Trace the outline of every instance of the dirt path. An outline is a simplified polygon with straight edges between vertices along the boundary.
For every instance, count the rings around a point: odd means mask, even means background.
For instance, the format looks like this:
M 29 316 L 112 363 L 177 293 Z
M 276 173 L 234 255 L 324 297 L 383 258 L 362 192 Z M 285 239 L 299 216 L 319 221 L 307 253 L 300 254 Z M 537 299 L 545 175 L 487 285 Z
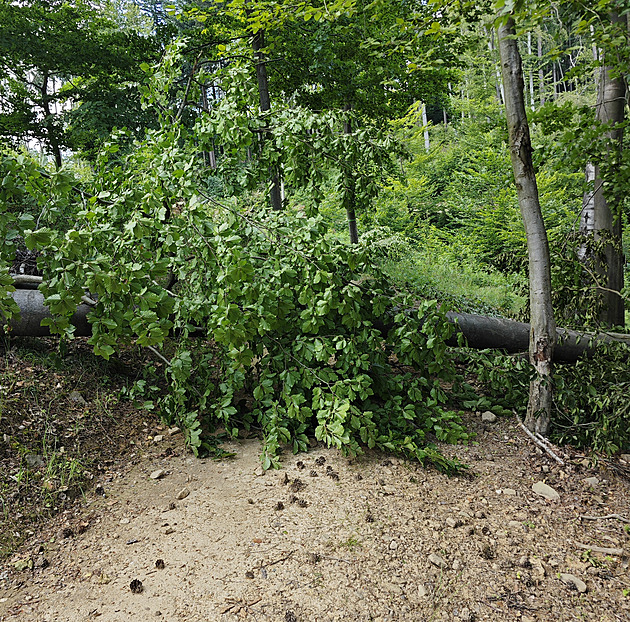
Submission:
M 349 461 L 336 451 L 315 447 L 307 455 L 286 456 L 283 471 L 260 474 L 257 441 L 235 443 L 236 459 L 219 462 L 193 459 L 168 437 L 129 473 L 105 488 L 105 496 L 91 499 L 81 517 L 58 521 L 52 532 L 39 536 L 0 570 L 0 620 L 39 622 L 127 621 L 202 622 L 242 620 L 296 621 L 553 620 L 630 621 L 630 580 L 627 557 L 584 551 L 579 543 L 630 551 L 630 539 L 620 519 L 586 520 L 579 516 L 630 515 L 628 483 L 612 474 L 581 467 L 559 468 L 529 445 L 510 421 L 478 426 L 478 446 L 456 448 L 475 476 L 451 478 L 377 453 Z M 561 500 L 552 503 L 532 491 L 532 483 L 544 480 L 558 491 Z M 584 594 L 561 573 L 572 575 L 587 586 Z

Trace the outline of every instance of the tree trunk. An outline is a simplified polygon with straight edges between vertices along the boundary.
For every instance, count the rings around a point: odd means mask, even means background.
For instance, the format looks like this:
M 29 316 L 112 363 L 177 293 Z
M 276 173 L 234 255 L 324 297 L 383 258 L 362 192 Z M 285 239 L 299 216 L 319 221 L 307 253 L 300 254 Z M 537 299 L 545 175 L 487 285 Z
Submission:
M 264 31 L 260 30 L 254 35 L 252 44 L 254 52 L 255 65 L 259 94 L 260 107 L 263 112 L 269 111 L 271 107 L 266 66 L 266 62 L 264 58 Z M 271 177 L 270 198 L 272 209 L 278 211 L 282 210 L 282 203 L 281 188 L 279 171 L 276 169 L 271 171 Z
M 542 35 L 538 33 L 537 42 L 537 51 L 539 66 L 539 84 L 540 102 L 541 108 L 545 103 L 545 80 L 543 64 L 542 60 L 543 58 Z
M 428 153 L 430 150 L 430 138 L 428 128 L 428 121 L 426 109 L 426 104 L 422 101 L 422 119 L 424 139 L 425 147 L 425 151 Z
M 532 66 L 532 34 L 530 31 L 528 34 L 527 46 L 528 44 L 528 58 L 529 68 L 528 70 L 529 84 L 530 106 L 532 110 L 535 110 L 535 101 L 534 82 Z
M 54 122 L 54 116 L 50 108 L 50 97 L 48 93 L 48 88 L 49 74 L 45 70 L 42 77 L 41 96 L 42 107 L 44 114 L 43 124 L 46 128 L 48 142 L 54 157 L 56 168 L 60 169 L 62 165 L 62 156 L 59 141 L 55 131 Z
M 346 210 L 349 232 L 350 240 L 351 244 L 357 244 L 359 240 L 358 235 L 358 230 L 356 218 L 356 184 L 353 170 L 344 172 L 345 180 L 344 178 L 345 190 L 343 204 Z M 352 134 L 352 129 L 350 121 L 344 121 L 344 133 L 348 135 Z
M 216 170 L 217 166 L 215 149 L 214 148 L 214 139 L 213 142 L 213 147 L 208 151 L 204 153 L 204 161 L 211 169 Z M 206 85 L 202 85 L 201 88 L 202 104 L 202 108 L 205 112 L 210 113 L 210 107 L 208 102 L 208 98 L 207 89 Z
M 494 29 L 490 27 L 487 32 L 488 40 L 488 47 L 494 68 L 495 78 L 495 93 L 496 99 L 499 105 L 503 105 L 504 101 L 503 84 L 502 86 L 500 68 L 496 66 L 495 56 Z
M 530 430 L 545 435 L 549 428 L 552 403 L 552 359 L 556 336 L 556 331 L 551 298 L 551 283 L 548 241 L 540 207 L 536 179 L 532 161 L 532 151 L 529 128 L 525 111 L 522 63 L 515 36 L 514 21 L 510 18 L 498 28 L 499 48 L 501 60 L 511 157 L 518 199 L 526 233 L 528 249 L 531 328 L 529 353 L 531 364 L 535 367 L 536 374 L 530 385 L 529 400 L 527 410 L 526 425 Z
M 472 314 L 448 312 L 446 317 L 448 321 L 457 325 L 456 334 L 446 343 L 457 348 L 459 333 L 465 337 L 467 346 L 474 349 L 496 349 L 511 353 L 527 352 L 530 334 L 530 324 L 501 318 L 482 316 Z M 36 289 L 18 289 L 10 294 L 20 308 L 20 317 L 9 320 L 9 335 L 36 337 L 49 336 L 50 332 L 47 326 L 41 327 L 41 321 L 52 316 L 45 306 L 43 294 Z M 630 347 L 630 335 L 611 333 L 585 333 L 559 328 L 556 330 L 557 342 L 553 355 L 555 361 L 571 363 L 594 352 L 601 344 L 614 343 L 623 343 Z M 87 320 L 87 316 L 91 308 L 82 303 L 70 320 L 75 327 L 75 337 L 91 336 L 91 326 Z M 385 334 L 391 329 L 392 325 L 384 323 L 376 327 Z
M 624 262 L 622 243 L 622 206 L 623 198 L 617 194 L 608 197 L 604 195 L 604 181 L 601 176 L 599 164 L 588 163 L 586 169 L 586 180 L 593 183 L 593 189 L 585 193 L 579 228 L 584 240 L 577 254 L 583 263 L 595 276 L 595 285 L 600 293 L 601 310 L 599 316 L 602 323 L 608 326 L 625 325 L 624 303 L 620 293 L 624 284 L 623 266 Z M 608 153 L 609 161 L 617 161 L 620 151 L 623 147 L 623 130 L 619 128 L 624 121 L 626 88 L 623 76 L 613 76 L 613 68 L 605 60 L 598 79 L 598 97 L 596 107 L 596 120 L 598 124 L 606 124 L 611 127 L 602 137 L 608 144 Z M 625 20 L 613 14 L 611 20 L 615 23 L 624 24 Z

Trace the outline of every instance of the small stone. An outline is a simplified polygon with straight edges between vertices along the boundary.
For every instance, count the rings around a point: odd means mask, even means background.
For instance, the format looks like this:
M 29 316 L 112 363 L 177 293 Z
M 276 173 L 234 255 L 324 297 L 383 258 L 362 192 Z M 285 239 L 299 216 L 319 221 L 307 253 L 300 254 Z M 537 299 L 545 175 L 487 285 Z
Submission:
M 153 441 L 156 443 L 163 441 L 164 437 L 164 436 L 160 434 L 153 437 Z
M 523 524 L 521 522 L 512 520 L 508 522 L 508 526 L 513 529 L 519 529 L 523 528 Z
M 428 556 L 428 561 L 432 564 L 442 569 L 447 569 L 448 565 L 446 561 L 442 559 L 439 555 L 433 553 Z
M 122 525 L 125 525 L 130 523 L 130 519 L 128 518 L 123 518 L 118 522 Z
M 87 402 L 78 391 L 74 390 L 69 395 L 69 400 L 81 406 L 87 406 Z
M 588 477 L 590 478 L 585 478 L 583 481 L 586 485 L 592 487 L 596 487 L 599 483 L 599 479 L 596 477 Z
M 551 472 L 550 471 L 550 467 L 547 465 L 543 465 L 542 468 L 542 472 L 547 473 Z
M 445 521 L 446 525 L 452 528 L 456 528 L 462 525 L 462 521 L 454 518 L 452 517 L 447 517 Z
M 254 474 L 259 477 L 264 475 L 264 470 L 261 465 L 254 470 Z
M 457 571 L 461 570 L 463 566 L 462 562 L 458 559 L 455 559 L 453 562 L 452 566 L 453 570 L 457 572 Z
M 425 598 L 428 594 L 428 592 L 426 588 L 423 584 L 419 584 L 418 587 L 417 592 L 419 597 L 421 598 Z
M 533 492 L 549 500 L 553 501 L 557 501 L 560 499 L 560 495 L 556 490 L 544 483 L 539 481 L 533 484 L 532 487 Z
M 459 615 L 460 619 L 464 622 L 470 622 L 473 618 L 471 613 L 469 609 L 465 607 L 461 610 L 461 611 Z
M 566 584 L 571 586 L 579 592 L 584 594 L 587 590 L 587 585 L 583 581 L 571 574 L 565 573 L 560 573 L 560 579 Z
M 169 527 L 164 531 L 165 535 L 169 535 L 175 532 L 175 529 L 173 527 Z
M 178 500 L 182 500 L 189 496 L 190 492 L 188 488 L 184 488 L 177 494 L 176 499 Z
M 27 454 L 25 457 L 26 462 L 28 467 L 32 469 L 36 468 L 40 468 L 45 466 L 45 462 L 42 455 L 35 454 Z
M 175 427 L 168 429 L 168 434 L 169 436 L 173 436 L 178 434 L 181 433 L 181 429 L 179 427 L 175 426 Z
M 485 411 L 481 416 L 482 421 L 486 423 L 495 423 L 497 419 L 496 415 L 490 411 Z
M 630 464 L 630 454 L 621 454 L 620 459 L 625 462 L 629 464 Z
M 397 549 L 398 547 L 398 543 L 396 540 L 392 540 L 389 545 L 389 549 L 393 551 Z
M 150 478 L 156 480 L 163 478 L 166 475 L 166 471 L 163 469 L 157 469 L 150 474 Z
M 509 488 L 505 488 L 507 489 L 503 489 L 503 494 L 509 496 L 516 496 L 517 493 L 516 490 Z

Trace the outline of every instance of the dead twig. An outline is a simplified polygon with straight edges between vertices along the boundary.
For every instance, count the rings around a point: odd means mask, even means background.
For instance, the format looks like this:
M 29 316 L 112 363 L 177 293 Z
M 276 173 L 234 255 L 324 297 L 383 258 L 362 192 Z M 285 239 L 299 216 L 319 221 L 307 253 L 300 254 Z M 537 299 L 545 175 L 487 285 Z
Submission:
M 597 520 L 616 519 L 621 521 L 625 523 L 630 523 L 630 519 L 625 518 L 618 514 L 609 514 L 602 516 L 592 516 L 580 515 L 579 518 L 586 520 Z
M 151 346 L 145 346 L 166 364 L 166 365 L 170 366 L 171 365 L 171 361 L 170 361 L 159 352 L 158 350 Z
M 259 566 L 260 569 L 272 566 L 285 561 L 289 559 L 295 552 L 296 551 L 291 551 L 288 555 L 280 559 L 264 564 L 260 563 L 262 564 Z
M 239 613 L 243 609 L 247 609 L 253 606 L 261 601 L 262 597 L 250 602 L 249 603 L 239 599 L 240 600 L 228 599 L 229 605 L 220 611 L 221 614 L 225 614 L 235 608 L 239 608 L 233 613 Z
M 530 431 L 525 427 L 521 420 L 516 413 L 514 413 L 517 419 L 518 423 L 521 428 L 534 443 L 545 452 L 560 465 L 563 466 L 565 465 L 564 461 L 551 449 L 550 445 L 547 440 L 540 436 L 541 435 L 536 436 Z
M 624 556 L 624 551 L 620 548 L 614 548 L 602 547 L 575 542 L 575 546 L 579 548 L 591 551 L 608 555 L 620 556 Z

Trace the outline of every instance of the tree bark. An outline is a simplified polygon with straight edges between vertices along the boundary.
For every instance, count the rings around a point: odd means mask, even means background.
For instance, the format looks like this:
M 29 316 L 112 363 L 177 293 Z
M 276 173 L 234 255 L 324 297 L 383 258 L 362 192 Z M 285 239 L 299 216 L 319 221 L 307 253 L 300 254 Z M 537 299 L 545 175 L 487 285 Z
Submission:
M 264 31 L 260 30 L 254 35 L 252 43 L 254 53 L 256 77 L 258 85 L 260 106 L 261 111 L 265 112 L 271 110 L 271 105 L 268 84 L 268 80 L 264 55 Z M 283 206 L 279 171 L 277 169 L 270 171 L 271 175 L 270 200 L 273 210 L 280 211 Z
M 592 182 L 593 189 L 585 193 L 580 221 L 580 230 L 583 240 L 578 255 L 585 266 L 589 268 L 596 277 L 601 309 L 599 316 L 602 323 L 608 326 L 625 325 L 624 303 L 620 293 L 624 285 L 623 265 L 624 261 L 622 242 L 622 196 L 604 196 L 604 181 L 601 176 L 599 164 L 588 163 L 585 172 L 587 182 Z M 611 126 L 602 138 L 608 145 L 608 160 L 616 161 L 623 144 L 623 130 L 619 128 L 624 123 L 626 87 L 623 76 L 615 76 L 612 65 L 605 60 L 598 79 L 598 95 L 596 107 L 596 123 Z M 611 21 L 625 26 L 625 19 L 612 15 Z
M 514 21 L 510 18 L 498 28 L 499 47 L 504 85 L 506 116 L 508 126 L 511 158 L 520 210 L 523 219 L 528 246 L 531 329 L 529 347 L 530 361 L 537 372 L 530 385 L 529 399 L 525 424 L 530 430 L 545 435 L 549 430 L 552 402 L 552 359 L 556 336 L 556 330 L 551 299 L 551 283 L 548 241 L 540 207 L 536 178 L 533 166 L 531 141 L 525 108 L 522 63 L 516 40 Z

